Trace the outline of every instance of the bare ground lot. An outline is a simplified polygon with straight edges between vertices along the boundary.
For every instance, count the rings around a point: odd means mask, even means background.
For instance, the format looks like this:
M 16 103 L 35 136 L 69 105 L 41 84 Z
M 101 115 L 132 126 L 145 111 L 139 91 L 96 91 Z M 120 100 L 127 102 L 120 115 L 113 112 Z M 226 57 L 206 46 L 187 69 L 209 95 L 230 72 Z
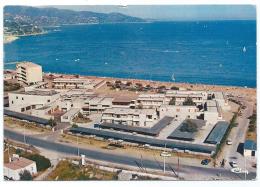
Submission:
M 30 123 L 13 118 L 6 116 L 4 116 L 4 126 L 13 130 L 27 134 L 41 134 L 49 132 L 51 132 L 50 130 L 46 129 L 36 126 L 36 124 L 32 123 Z
M 128 145 L 125 145 L 124 148 L 115 148 L 108 146 L 110 142 L 109 141 L 97 140 L 92 138 L 78 137 L 78 146 L 82 148 L 87 147 L 91 149 L 97 149 L 101 151 L 113 153 L 123 155 L 127 155 L 136 157 L 141 159 L 142 158 L 146 158 L 152 160 L 159 161 L 163 161 L 162 157 L 160 155 L 162 151 L 141 147 L 132 146 Z M 186 164 L 193 165 L 200 165 L 201 160 L 205 159 L 209 159 L 209 156 L 199 155 L 190 154 L 186 153 L 170 153 L 173 155 L 169 158 L 167 158 L 167 162 L 172 163 L 177 163 L 178 156 L 180 159 L 181 157 L 181 162 Z M 63 134 L 58 140 L 59 142 L 68 143 L 72 143 L 77 146 L 77 137 L 73 135 Z M 207 167 L 212 166 L 212 161 Z

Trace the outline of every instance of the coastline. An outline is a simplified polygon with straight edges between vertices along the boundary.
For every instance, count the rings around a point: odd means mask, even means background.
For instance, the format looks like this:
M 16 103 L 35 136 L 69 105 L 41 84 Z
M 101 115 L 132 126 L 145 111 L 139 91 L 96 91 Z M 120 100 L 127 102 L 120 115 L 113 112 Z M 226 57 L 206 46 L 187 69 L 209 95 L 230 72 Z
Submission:
M 6 35 L 5 37 L 5 34 L 3 40 L 4 44 L 10 43 L 18 39 L 19 39 L 19 37 L 14 35 Z
M 32 36 L 45 34 L 49 33 L 46 31 L 44 31 L 39 33 L 35 33 L 20 35 L 4 35 L 4 39 L 3 37 L 4 41 L 3 40 L 4 44 L 7 44 L 19 39 L 20 39 L 20 37 Z

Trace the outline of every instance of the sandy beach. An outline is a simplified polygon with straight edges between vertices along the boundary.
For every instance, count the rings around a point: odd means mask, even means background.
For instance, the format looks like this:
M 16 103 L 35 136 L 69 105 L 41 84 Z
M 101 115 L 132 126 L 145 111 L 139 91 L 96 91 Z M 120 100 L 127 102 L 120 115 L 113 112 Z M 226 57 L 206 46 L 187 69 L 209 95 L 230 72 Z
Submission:
M 4 44 L 13 42 L 14 41 L 20 38 L 18 36 L 14 36 L 8 35 L 6 36 L 4 36 Z

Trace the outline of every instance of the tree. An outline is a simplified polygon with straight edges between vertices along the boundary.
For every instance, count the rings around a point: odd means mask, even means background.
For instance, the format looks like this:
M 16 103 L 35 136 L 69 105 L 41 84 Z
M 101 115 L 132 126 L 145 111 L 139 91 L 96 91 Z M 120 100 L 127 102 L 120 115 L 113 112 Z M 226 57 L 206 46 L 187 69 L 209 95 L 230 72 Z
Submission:
M 169 105 L 175 105 L 176 102 L 176 98 L 174 97 L 170 100 Z
M 28 159 L 32 160 L 36 162 L 37 170 L 39 171 L 43 171 L 50 167 L 51 165 L 51 163 L 49 159 L 41 155 L 37 154 L 23 154 L 22 156 Z
M 19 173 L 20 179 L 21 180 L 28 181 L 33 179 L 32 175 L 31 174 L 28 170 L 25 170 Z
M 74 123 L 72 126 L 72 128 L 78 128 L 78 125 Z
M 197 104 L 195 103 L 194 103 L 191 97 L 187 97 L 183 103 L 184 106 L 192 106 Z
M 183 124 L 180 129 L 181 132 L 191 132 L 191 133 L 199 131 L 198 130 L 198 126 L 196 124 L 189 120 L 186 120 Z
M 132 82 L 128 81 L 126 84 L 126 86 L 131 86 L 132 84 Z
M 179 87 L 173 86 L 172 85 L 171 90 L 179 90 Z
M 53 127 L 57 125 L 56 121 L 51 118 L 48 122 L 48 126 L 49 124 L 52 128 Z
M 83 114 L 80 112 L 78 114 L 78 118 L 84 118 Z

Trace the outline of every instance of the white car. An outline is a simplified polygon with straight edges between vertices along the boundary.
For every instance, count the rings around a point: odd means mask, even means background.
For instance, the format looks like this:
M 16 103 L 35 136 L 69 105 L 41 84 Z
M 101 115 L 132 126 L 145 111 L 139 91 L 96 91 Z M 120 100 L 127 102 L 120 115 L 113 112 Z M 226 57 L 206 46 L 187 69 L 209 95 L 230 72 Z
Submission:
M 238 168 L 233 168 L 232 167 L 231 172 L 236 173 L 241 173 L 242 169 L 237 167 Z
M 233 168 L 238 168 L 238 166 L 237 162 L 233 161 L 231 161 L 230 164 L 232 167 Z
M 233 168 L 232 167 L 231 172 L 236 173 L 243 173 L 248 174 L 248 170 L 241 170 L 243 169 L 236 167 L 238 168 Z
M 227 140 L 226 143 L 228 145 L 232 145 L 232 141 L 231 140 Z

